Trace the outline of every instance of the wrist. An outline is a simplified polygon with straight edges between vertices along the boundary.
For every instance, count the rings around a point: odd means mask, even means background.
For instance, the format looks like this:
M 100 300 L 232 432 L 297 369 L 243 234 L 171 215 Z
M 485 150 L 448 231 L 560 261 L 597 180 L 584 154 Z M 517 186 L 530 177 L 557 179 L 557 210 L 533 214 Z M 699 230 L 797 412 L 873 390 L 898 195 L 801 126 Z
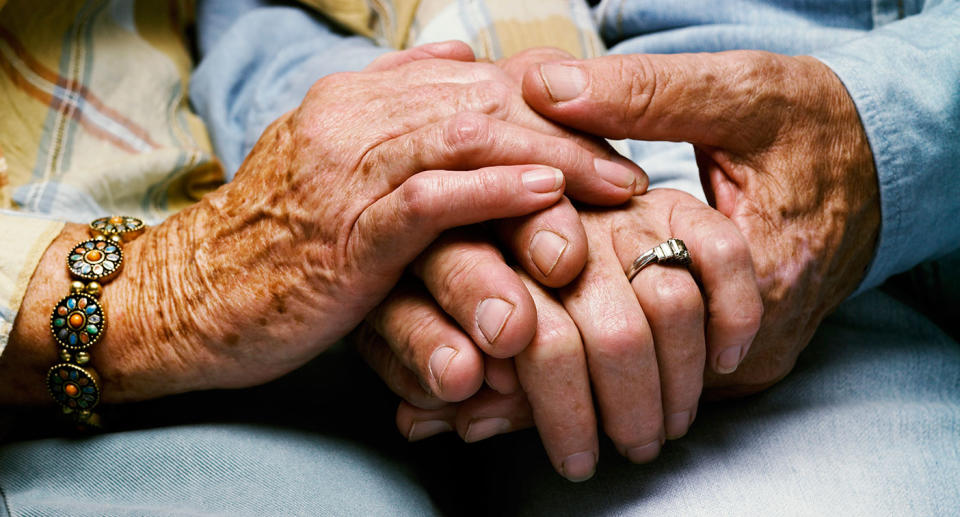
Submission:
M 99 298 L 107 321 L 101 340 L 92 346 L 90 366 L 99 373 L 103 403 L 129 402 L 216 386 L 204 373 L 206 366 L 203 343 L 208 336 L 198 332 L 194 319 L 184 317 L 190 307 L 184 302 L 204 299 L 188 289 L 193 275 L 185 250 L 189 250 L 191 216 L 189 210 L 155 228 L 148 228 L 142 236 L 123 245 L 124 259 L 123 270 L 102 288 Z M 57 344 L 51 333 L 50 312 L 61 299 L 69 294 L 72 279 L 63 260 L 74 245 L 90 238 L 88 226 L 68 223 L 45 251 L 28 285 L 6 349 L 0 360 L 0 404 L 45 405 L 52 402 L 43 382 L 51 365 L 60 361 Z
M 26 290 L 10 335 L 8 344 L 0 358 L 0 381 L 3 387 L 0 391 L 0 404 L 32 405 L 52 403 L 43 381 L 51 364 L 57 361 L 57 346 L 50 332 L 50 311 L 62 297 L 69 293 L 71 278 L 64 265 L 64 258 L 73 245 L 89 237 L 84 225 L 68 223 L 45 251 L 32 276 Z
M 204 305 L 210 303 L 197 288 L 195 268 L 190 252 L 194 236 L 195 209 L 191 208 L 173 216 L 158 226 L 147 228 L 143 235 L 124 246 L 124 271 L 103 289 L 102 299 L 110 324 L 97 348 L 95 365 L 102 376 L 104 402 L 108 403 L 131 402 L 191 391 L 217 387 L 213 379 L 204 374 L 209 361 L 205 352 L 212 337 L 208 327 L 199 323 L 203 316 L 210 313 Z
M 795 57 L 808 67 L 810 75 L 819 79 L 817 92 L 823 100 L 824 112 L 822 127 L 831 129 L 823 140 L 829 144 L 830 155 L 833 159 L 832 176 L 829 180 L 833 183 L 832 194 L 843 209 L 836 212 L 843 214 L 833 248 L 835 252 L 826 275 L 836 280 L 827 284 L 837 287 L 829 297 L 825 312 L 831 311 L 860 285 L 875 254 L 880 231 L 881 212 L 878 178 L 872 151 L 855 103 L 843 83 L 830 67 L 814 57 L 799 56 Z

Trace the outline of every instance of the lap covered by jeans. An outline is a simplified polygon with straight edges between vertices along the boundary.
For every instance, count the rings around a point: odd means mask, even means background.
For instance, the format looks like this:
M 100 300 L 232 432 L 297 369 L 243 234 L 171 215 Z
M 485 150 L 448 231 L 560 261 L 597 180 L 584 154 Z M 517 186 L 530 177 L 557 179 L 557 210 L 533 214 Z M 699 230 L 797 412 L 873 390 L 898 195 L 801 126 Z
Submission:
M 332 356 L 321 372 L 301 371 L 301 381 L 273 386 L 266 402 L 250 403 L 247 390 L 231 394 L 223 402 L 241 409 L 230 418 L 197 417 L 198 423 L 103 435 L 81 440 L 47 440 L 13 443 L 0 447 L 0 486 L 10 515 L 173 515 L 474 514 L 571 515 L 604 514 L 758 514 L 939 515 L 960 504 L 960 454 L 956 448 L 960 416 L 960 345 L 927 319 L 889 294 L 874 289 L 846 303 L 828 318 L 790 376 L 769 391 L 737 402 L 708 404 L 686 438 L 671 443 L 653 465 L 631 465 L 608 446 L 601 453 L 599 474 L 589 482 L 574 485 L 557 476 L 540 452 L 535 433 L 529 432 L 476 444 L 461 444 L 454 440 L 409 445 L 389 438 L 389 416 L 355 421 L 354 414 L 386 408 L 370 402 L 384 393 L 352 397 L 341 388 L 337 375 L 317 375 L 322 372 L 353 371 L 363 366 L 350 354 Z M 292 414 L 272 426 L 269 400 L 282 400 Z M 378 424 L 385 433 L 358 434 L 356 426 Z M 326 401 L 309 390 L 311 384 L 331 399 Z M 347 410 L 352 403 L 362 405 L 356 413 Z

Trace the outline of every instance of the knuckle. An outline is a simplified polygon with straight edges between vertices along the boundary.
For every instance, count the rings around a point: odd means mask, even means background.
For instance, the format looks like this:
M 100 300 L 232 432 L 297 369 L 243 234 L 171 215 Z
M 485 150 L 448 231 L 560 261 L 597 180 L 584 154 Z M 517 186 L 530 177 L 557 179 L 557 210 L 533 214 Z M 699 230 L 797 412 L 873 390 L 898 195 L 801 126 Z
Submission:
M 666 317 L 693 317 L 703 313 L 703 304 L 701 295 L 697 286 L 690 276 L 684 272 L 668 270 L 663 272 L 657 280 L 653 289 L 654 305 L 658 314 L 662 314 Z
M 441 272 L 441 288 L 438 292 L 434 293 L 440 305 L 446 309 L 452 309 L 459 305 L 458 301 L 465 301 L 466 293 L 474 292 L 470 287 L 476 280 L 484 277 L 481 267 L 482 261 L 478 260 L 470 250 L 456 250 L 449 252 L 444 265 L 445 270 Z
M 436 187 L 433 174 L 427 172 L 415 175 L 409 178 L 401 185 L 400 190 L 403 217 L 409 225 L 418 227 L 429 222 L 433 213 Z
M 704 259 L 708 264 L 716 263 L 727 264 L 742 264 L 750 262 L 750 254 L 749 247 L 743 239 L 735 237 L 731 235 L 716 235 L 703 242 L 701 248 L 703 253 L 707 255 Z
M 594 155 L 577 143 L 568 139 L 551 137 L 553 144 L 549 155 L 560 165 L 564 165 L 563 169 L 565 174 L 577 174 L 581 171 L 593 171 L 593 161 Z
M 635 119 L 642 119 L 651 105 L 658 87 L 658 81 L 662 80 L 658 75 L 654 66 L 649 57 L 641 54 L 633 56 L 628 60 L 618 60 L 617 71 L 622 84 L 628 85 L 629 90 L 626 94 L 627 109 L 625 112 Z
M 488 139 L 491 132 L 491 121 L 490 117 L 481 113 L 471 112 L 462 112 L 451 117 L 444 133 L 444 141 L 447 147 L 453 150 L 471 150 L 482 146 Z
M 367 175 L 376 174 L 385 170 L 389 170 L 389 165 L 396 162 L 395 156 L 398 151 L 406 151 L 407 143 L 402 138 L 398 145 L 397 140 L 391 140 L 377 145 L 364 153 L 357 168 L 362 174 Z M 417 156 L 417 154 L 408 152 L 401 152 L 406 156 Z
M 651 335 L 645 323 L 639 323 L 629 315 L 618 314 L 612 315 L 601 322 L 600 328 L 604 331 L 597 337 L 592 349 L 596 354 L 596 359 L 606 364 L 620 364 L 624 358 L 633 356 L 639 353 L 650 344 Z
M 504 186 L 503 177 L 497 169 L 490 168 L 478 169 L 473 177 L 476 182 L 478 187 L 477 192 L 489 193 L 491 198 L 499 199 L 502 204 L 507 204 L 510 202 L 498 193 L 504 194 Z
M 403 330 L 399 333 L 405 348 L 405 356 L 407 364 L 417 364 L 416 357 L 421 356 L 429 357 L 429 351 L 426 350 L 438 341 L 435 339 L 439 332 L 439 321 L 435 314 L 424 311 L 415 318 L 409 318 L 403 324 Z
M 498 118 L 504 118 L 508 113 L 514 93 L 510 87 L 503 82 L 496 80 L 485 80 L 474 84 L 471 89 L 471 97 L 468 107 L 469 111 L 481 113 Z
M 579 351 L 582 350 L 582 343 L 579 332 L 574 324 L 569 319 L 545 317 L 541 316 L 542 321 L 537 331 L 536 337 L 529 347 L 524 351 L 525 356 L 533 363 L 546 368 L 552 368 L 559 363 L 565 362 L 573 355 L 579 355 Z

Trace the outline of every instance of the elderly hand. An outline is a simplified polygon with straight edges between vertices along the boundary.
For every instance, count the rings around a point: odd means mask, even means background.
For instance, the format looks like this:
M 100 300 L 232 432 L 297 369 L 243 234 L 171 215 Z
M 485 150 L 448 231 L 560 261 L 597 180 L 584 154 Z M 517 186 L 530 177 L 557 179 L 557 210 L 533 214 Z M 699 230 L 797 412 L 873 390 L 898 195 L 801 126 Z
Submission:
M 525 99 L 544 116 L 583 131 L 612 138 L 687 141 L 694 144 L 705 190 L 713 205 L 735 223 L 749 243 L 765 306 L 764 321 L 753 345 L 735 374 L 708 375 L 707 383 L 719 395 L 745 394 L 766 388 L 787 374 L 825 316 L 856 288 L 872 258 L 880 220 L 877 180 L 871 153 L 854 105 L 839 79 L 823 64 L 810 57 L 791 57 L 761 52 L 740 51 L 715 54 L 613 56 L 586 61 L 570 61 L 542 64 L 526 73 L 523 84 Z
M 609 161 L 568 140 L 516 124 L 518 120 L 553 128 L 525 106 L 516 87 L 509 92 L 496 80 L 503 74 L 492 65 L 430 59 L 360 73 L 332 75 L 317 82 L 297 109 L 281 117 L 266 130 L 231 183 L 153 229 L 126 247 L 126 271 L 104 291 L 111 326 L 97 350 L 97 367 L 103 379 L 106 402 L 148 398 L 192 390 L 248 386 L 270 380 L 303 364 L 351 330 L 392 288 L 407 265 L 444 229 L 491 219 L 520 216 L 550 207 L 562 198 L 565 171 L 584 197 L 612 203 L 628 198 L 646 182 L 638 168 Z M 70 226 L 46 254 L 33 297 L 24 301 L 23 312 L 2 365 L 11 383 L 47 368 L 49 335 L 42 322 L 62 286 L 53 284 L 63 273 L 61 252 L 82 229 Z M 618 173 L 621 186 L 600 179 L 599 170 Z M 28 391 L 33 400 L 45 400 L 40 389 Z M 35 363 L 24 369 L 17 360 Z
M 435 405 L 444 401 L 460 401 L 477 392 L 485 376 L 491 383 L 502 377 L 497 359 L 514 356 L 530 343 L 536 328 L 536 311 L 530 294 L 493 243 L 496 239 L 487 228 L 475 227 L 446 233 L 416 261 L 410 271 L 419 279 L 409 279 L 368 320 L 375 323 L 385 320 L 374 315 L 399 303 L 434 308 L 433 296 L 445 313 L 419 312 L 420 324 L 396 329 L 377 326 L 385 341 L 371 342 L 372 333 L 363 333 L 364 352 L 392 360 L 373 361 L 387 381 L 401 379 L 384 370 L 400 368 L 419 372 L 422 388 L 404 390 L 421 392 L 420 404 Z M 538 148 L 537 162 L 564 168 L 568 181 L 567 194 L 581 200 L 610 204 L 626 200 L 631 192 L 613 189 L 603 197 L 583 189 L 586 185 L 599 192 L 596 176 L 607 178 L 613 184 L 635 185 L 631 193 L 641 193 L 647 185 L 642 171 L 617 154 L 601 139 L 585 137 L 545 121 L 522 101 L 519 82 L 527 66 L 538 61 L 568 57 L 559 51 L 541 50 L 523 53 L 495 66 L 487 64 L 462 64 L 458 69 L 461 76 L 443 76 L 442 81 L 465 81 L 478 73 L 490 74 L 495 80 L 488 88 L 505 90 L 498 94 L 511 103 L 509 118 L 544 133 L 564 137 L 549 148 Z M 537 282 L 555 287 L 567 284 L 583 269 L 587 254 L 586 238 L 577 211 L 565 200 L 549 208 L 526 217 L 494 222 L 492 226 L 512 256 Z M 476 152 L 463 160 L 489 159 L 489 166 L 511 157 L 502 150 L 540 145 L 538 141 L 489 139 L 474 146 Z M 414 61 L 436 57 L 440 51 L 449 52 L 443 57 L 463 59 L 449 48 L 427 53 L 417 49 L 387 55 L 371 66 L 382 70 L 407 66 Z M 567 155 L 583 155 L 582 148 L 595 153 L 595 167 L 585 167 L 571 160 L 560 162 Z M 433 319 L 444 321 L 452 317 L 467 333 L 440 331 Z M 411 342 L 431 342 L 433 346 L 411 346 Z
M 432 404 L 418 387 L 413 374 L 387 353 L 370 353 L 371 346 L 361 347 L 391 387 L 409 402 L 398 410 L 397 426 L 412 440 L 454 428 L 469 442 L 536 424 L 556 471 L 573 480 L 590 477 L 597 461 L 597 418 L 593 402 L 595 397 L 603 429 L 625 456 L 638 463 L 656 457 L 664 440 L 681 437 L 695 417 L 707 357 L 725 372 L 736 366 L 740 350 L 748 346 L 759 325 L 762 307 L 747 245 L 734 225 L 721 214 L 682 192 L 660 189 L 636 198 L 625 208 L 580 211 L 589 242 L 589 257 L 584 271 L 572 284 L 552 294 L 527 277 L 525 283 L 536 304 L 537 328 L 532 344 L 514 358 L 521 391 L 509 379 L 510 371 L 501 362 L 495 379 L 486 373 L 491 388 L 459 405 Z M 372 316 L 376 327 L 387 334 L 412 335 L 408 347 L 430 349 L 435 335 L 454 335 L 457 331 L 424 296 L 406 292 L 393 297 Z M 642 269 L 630 283 L 624 273 L 636 257 L 672 236 L 684 240 L 694 260 L 690 269 L 654 264 Z M 731 364 L 726 364 L 726 350 L 738 351 Z
M 537 309 L 528 311 L 523 304 L 509 304 L 510 328 L 501 323 L 495 331 L 533 337 L 531 348 L 514 347 L 521 380 L 534 402 L 537 423 L 557 470 L 575 480 L 591 474 L 596 460 L 596 425 L 586 367 L 588 356 L 606 429 L 625 455 L 638 462 L 654 458 L 664 438 L 683 436 L 695 416 L 706 355 L 702 298 L 690 273 L 652 267 L 638 275 L 634 285 L 642 286 L 637 295 L 630 293 L 623 271 L 635 257 L 671 235 L 667 229 L 670 210 L 649 210 L 646 221 L 635 206 L 629 211 L 584 215 L 584 224 L 591 229 L 591 259 L 582 278 L 562 296 L 566 308 L 527 276 L 518 294 L 511 283 L 517 276 L 505 267 L 497 248 L 473 231 L 448 232 L 415 262 L 414 271 L 426 285 L 426 290 L 410 280 L 367 318 L 377 332 L 366 329 L 356 336 L 359 348 L 390 387 L 414 406 L 403 406 L 398 414 L 398 427 L 413 440 L 451 428 L 457 408 L 443 403 L 462 400 L 476 392 L 482 380 L 509 399 L 488 390 L 461 405 L 459 430 L 466 440 L 472 441 L 525 426 L 532 421 L 511 362 L 496 359 L 509 354 L 490 353 L 489 332 L 482 331 L 484 304 L 496 295 L 500 299 L 531 297 Z M 747 249 L 735 228 L 719 214 L 679 193 L 660 193 L 650 198 L 649 207 L 677 207 L 686 214 L 699 212 L 702 225 L 714 231 L 711 241 L 701 245 L 700 228 L 683 228 L 698 252 L 721 263 L 707 272 L 704 282 L 713 289 L 709 307 L 714 316 L 707 328 L 710 336 L 709 364 L 719 371 L 732 371 L 757 328 L 761 309 Z M 528 221 L 497 223 L 501 236 L 512 253 L 522 258 L 536 222 L 563 220 L 557 216 L 574 210 L 562 203 Z M 539 48 L 519 55 L 499 65 L 517 77 L 532 63 L 566 57 L 555 51 Z M 659 234 L 661 238 L 629 258 L 613 256 L 611 241 L 622 250 L 631 250 L 639 244 L 623 242 L 633 228 L 639 233 L 640 246 Z M 487 354 L 484 358 L 446 314 L 450 314 Z M 440 413 L 416 418 L 417 407 L 437 409 Z M 533 315 L 535 332 L 521 333 Z M 477 411 L 503 417 L 473 418 Z M 616 227 L 625 235 L 610 236 L 610 227 Z M 584 331 L 587 357 L 579 337 Z M 752 308 L 753 321 L 744 318 Z

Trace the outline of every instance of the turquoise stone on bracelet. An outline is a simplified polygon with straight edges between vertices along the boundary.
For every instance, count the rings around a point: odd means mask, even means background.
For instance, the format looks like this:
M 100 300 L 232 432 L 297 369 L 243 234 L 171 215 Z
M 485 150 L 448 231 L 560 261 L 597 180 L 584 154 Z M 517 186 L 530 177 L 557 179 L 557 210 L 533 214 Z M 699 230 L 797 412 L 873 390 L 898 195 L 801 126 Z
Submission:
M 145 227 L 144 223 L 140 220 L 136 218 L 128 216 L 111 216 L 99 218 L 90 223 L 90 228 L 98 233 L 106 235 L 113 235 L 111 234 L 121 235 L 126 241 L 133 236 L 125 234 L 133 234 L 142 231 Z
M 61 299 L 55 308 L 51 317 L 51 330 L 55 339 L 60 346 L 70 351 L 78 351 L 86 349 L 98 341 L 104 329 L 106 322 L 101 305 L 95 297 L 85 293 L 74 293 Z
M 47 375 L 47 387 L 51 395 L 61 406 L 65 413 L 71 413 L 75 411 L 89 411 L 99 403 L 100 397 L 99 381 L 96 374 L 91 370 L 69 363 L 59 363 L 50 368 Z
M 123 256 L 122 251 L 118 244 L 100 237 L 78 243 L 70 253 L 67 259 L 67 266 L 72 276 L 89 281 L 105 282 L 114 276 L 121 269 Z

